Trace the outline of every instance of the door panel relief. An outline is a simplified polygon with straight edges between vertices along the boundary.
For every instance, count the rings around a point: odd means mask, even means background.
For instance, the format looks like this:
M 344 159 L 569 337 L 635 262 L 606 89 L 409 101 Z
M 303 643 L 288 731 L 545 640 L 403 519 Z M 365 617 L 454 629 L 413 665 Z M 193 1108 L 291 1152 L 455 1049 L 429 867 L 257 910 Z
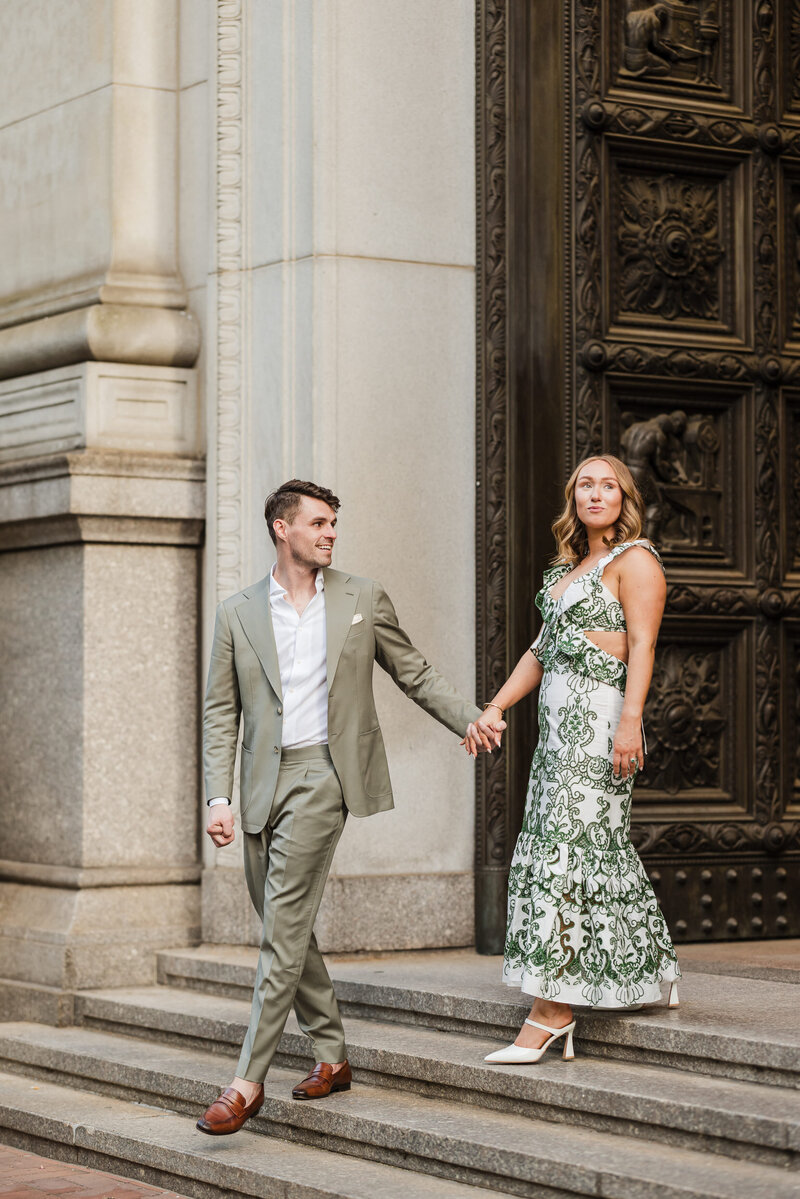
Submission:
M 647 532 L 661 550 L 668 575 L 668 601 L 645 718 L 649 751 L 646 770 L 634 793 L 634 839 L 657 887 L 668 920 L 679 940 L 800 935 L 800 896 L 787 880 L 800 869 L 800 383 L 800 0 L 564 0 L 530 19 L 528 72 L 536 73 L 541 30 L 560 21 L 564 120 L 561 199 L 553 195 L 562 235 L 564 352 L 561 378 L 550 375 L 550 388 L 560 388 L 567 470 L 587 454 L 607 449 L 627 461 L 645 496 Z M 510 190 L 503 205 L 509 229 L 527 219 L 535 262 L 539 237 L 551 237 L 552 222 L 525 208 L 525 196 Z M 545 353 L 547 331 L 530 321 L 531 354 Z M 506 346 L 506 379 L 515 387 L 515 351 Z M 489 7 L 504 26 L 506 5 Z M 507 62 L 509 88 L 521 86 Z
M 791 556 L 781 553 L 781 497 L 798 488 L 796 461 L 779 460 L 780 387 L 798 374 L 800 315 L 800 186 L 797 117 L 778 112 L 775 86 L 780 20 L 789 21 L 794 35 L 787 52 L 797 58 L 797 3 L 779 11 L 769 0 L 736 8 L 753 12 L 751 29 L 736 19 L 730 3 L 620 3 L 579 5 L 587 16 L 577 28 L 573 53 L 576 103 L 581 118 L 575 144 L 576 407 L 565 432 L 577 458 L 606 446 L 628 462 L 646 497 L 648 534 L 662 549 L 669 580 L 668 603 L 646 715 L 651 754 L 636 793 L 634 841 L 658 877 L 660 898 L 679 935 L 694 938 L 771 935 L 800 928 L 800 911 L 781 889 L 774 856 L 796 859 L 800 829 L 793 815 L 794 787 L 781 782 L 782 752 L 779 721 L 783 672 L 794 673 L 793 656 L 781 655 L 781 620 L 797 599 L 792 579 L 798 530 L 790 531 Z M 730 886 L 745 869 L 759 871 L 756 905 Z M 795 742 L 798 713 L 784 702 L 784 735 Z M 783 418 L 790 444 L 795 436 L 797 407 L 789 401 Z M 604 303 L 589 311 L 586 300 L 596 294 Z M 794 85 L 784 104 L 797 105 Z

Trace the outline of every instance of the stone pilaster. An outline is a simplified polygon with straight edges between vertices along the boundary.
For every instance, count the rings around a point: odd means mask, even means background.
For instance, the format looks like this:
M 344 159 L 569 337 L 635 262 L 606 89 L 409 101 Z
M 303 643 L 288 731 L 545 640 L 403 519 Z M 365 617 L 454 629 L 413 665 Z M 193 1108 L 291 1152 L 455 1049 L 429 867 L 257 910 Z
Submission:
M 178 264 L 179 160 L 178 0 L 124 0 L 106 5 L 22 6 L 0 50 L 0 155 L 14 184 L 0 195 L 0 249 L 4 265 L 0 304 L 0 823 L 0 1005 L 6 1013 L 68 1019 L 68 993 L 75 988 L 152 981 L 155 949 L 199 938 L 198 652 L 200 551 L 205 525 L 204 441 L 194 368 L 201 341 Z

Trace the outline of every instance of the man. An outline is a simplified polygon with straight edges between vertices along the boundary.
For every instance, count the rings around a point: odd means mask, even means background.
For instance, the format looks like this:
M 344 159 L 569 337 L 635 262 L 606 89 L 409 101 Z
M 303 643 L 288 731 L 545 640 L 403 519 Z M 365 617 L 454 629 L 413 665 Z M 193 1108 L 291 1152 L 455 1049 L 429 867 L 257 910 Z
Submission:
M 340 500 L 326 488 L 294 478 L 266 498 L 265 517 L 278 560 L 267 578 L 224 601 L 218 608 L 204 711 L 204 764 L 210 816 L 207 831 L 217 847 L 234 841 L 234 822 L 230 804 L 240 715 L 243 719 L 240 785 L 245 874 L 251 898 L 262 920 L 262 940 L 250 1020 L 234 1081 L 204 1114 L 196 1127 L 212 1136 L 234 1133 L 264 1104 L 264 1080 L 292 1005 L 314 1048 L 316 1067 L 292 1092 L 296 1099 L 321 1098 L 351 1085 L 344 1034 L 332 985 L 312 930 L 346 812 L 365 817 L 393 807 L 388 767 L 372 691 L 373 662 L 377 661 L 412 700 L 468 742 L 474 753 L 500 744 L 499 734 L 481 721 L 481 710 L 462 698 L 418 652 L 398 624 L 392 603 L 378 582 L 330 569 Z

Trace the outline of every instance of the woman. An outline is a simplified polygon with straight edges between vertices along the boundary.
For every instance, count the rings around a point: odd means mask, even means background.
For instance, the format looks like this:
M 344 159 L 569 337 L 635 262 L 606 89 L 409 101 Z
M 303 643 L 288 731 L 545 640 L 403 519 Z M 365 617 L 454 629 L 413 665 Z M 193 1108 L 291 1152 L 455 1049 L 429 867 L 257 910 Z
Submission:
M 621 460 L 609 455 L 582 461 L 566 484 L 566 507 L 553 526 L 558 551 L 536 600 L 544 621 L 539 637 L 485 710 L 486 723 L 502 730 L 504 711 L 539 686 L 539 742 L 533 758 L 524 819 L 511 866 L 503 980 L 537 998 L 514 1044 L 487 1056 L 486 1062 L 536 1062 L 551 1044 L 564 1038 L 563 1057 L 573 1058 L 573 1004 L 607 1008 L 632 1008 L 660 998 L 660 982 L 671 982 L 669 1006 L 677 1006 L 678 963 L 662 913 L 629 836 L 631 794 L 637 770 L 644 769 L 643 709 L 653 669 L 654 652 L 666 596 L 663 568 L 655 548 L 642 537 L 643 502 L 630 471 Z M 473 756 L 482 748 L 472 725 L 463 743 Z

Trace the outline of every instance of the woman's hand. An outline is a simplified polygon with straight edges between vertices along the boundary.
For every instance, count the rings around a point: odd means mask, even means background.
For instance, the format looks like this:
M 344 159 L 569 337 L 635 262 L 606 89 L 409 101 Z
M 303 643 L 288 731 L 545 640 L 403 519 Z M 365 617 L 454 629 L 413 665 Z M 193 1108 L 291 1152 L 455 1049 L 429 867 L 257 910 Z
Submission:
M 502 714 L 540 685 L 543 674 L 543 669 L 537 658 L 527 649 L 512 673 L 485 709 L 478 721 L 469 724 L 465 736 L 460 743 L 473 759 L 481 752 L 489 752 L 500 746 L 502 733 L 507 727 Z
M 481 719 L 468 725 L 465 736 L 459 744 L 464 746 L 469 756 L 476 758 L 479 753 L 484 751 L 491 753 L 493 748 L 499 748 L 501 741 L 501 735 L 507 726 L 498 709 L 488 708 Z
M 612 771 L 617 778 L 627 779 L 635 774 L 636 770 L 644 768 L 644 757 L 642 739 L 641 721 L 623 715 L 619 723 L 614 740 Z

